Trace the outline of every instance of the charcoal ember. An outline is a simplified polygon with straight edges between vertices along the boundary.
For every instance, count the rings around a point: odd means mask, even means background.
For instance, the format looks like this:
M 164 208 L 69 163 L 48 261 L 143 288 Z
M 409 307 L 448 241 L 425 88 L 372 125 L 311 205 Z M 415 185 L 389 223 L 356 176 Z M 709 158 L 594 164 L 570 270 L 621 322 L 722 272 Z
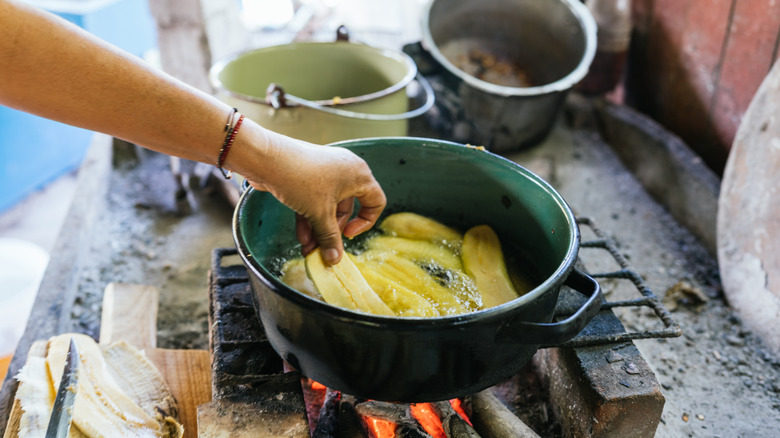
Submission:
M 368 438 L 369 436 L 359 415 L 356 410 L 356 406 L 358 402 L 357 398 L 353 396 L 342 394 L 338 409 L 338 436 L 361 438 Z
M 312 438 L 328 438 L 338 436 L 339 416 L 339 406 L 341 399 L 341 393 L 329 388 L 326 391 L 325 397 L 316 422 L 316 426 L 312 432 Z
M 409 408 L 410 404 L 398 403 L 392 403 L 370 400 L 356 405 L 357 412 L 362 416 L 367 417 L 371 417 L 395 423 L 397 427 L 395 436 L 399 438 L 428 438 L 431 436 L 422 427 L 413 416 Z
M 458 414 L 449 401 L 441 401 L 432 404 L 433 408 L 439 416 L 446 435 L 450 438 L 479 438 L 480 436 L 473 427 Z

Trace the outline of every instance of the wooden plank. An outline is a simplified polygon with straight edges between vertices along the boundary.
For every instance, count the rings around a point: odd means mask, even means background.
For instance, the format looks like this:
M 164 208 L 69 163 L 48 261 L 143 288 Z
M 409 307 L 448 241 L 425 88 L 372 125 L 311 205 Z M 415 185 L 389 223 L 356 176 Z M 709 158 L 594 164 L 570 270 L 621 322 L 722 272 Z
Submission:
M 184 427 L 184 438 L 198 438 L 198 406 L 207 403 L 212 400 L 211 387 L 211 379 L 210 356 L 206 350 L 187 350 L 154 349 L 147 351 L 147 355 L 161 373 L 178 403 L 179 407 L 179 420 Z
M 100 336 L 99 342 L 103 344 L 124 341 L 140 349 L 144 350 L 156 347 L 157 317 L 158 313 L 159 291 L 156 287 L 130 284 L 111 283 L 105 288 L 102 309 Z

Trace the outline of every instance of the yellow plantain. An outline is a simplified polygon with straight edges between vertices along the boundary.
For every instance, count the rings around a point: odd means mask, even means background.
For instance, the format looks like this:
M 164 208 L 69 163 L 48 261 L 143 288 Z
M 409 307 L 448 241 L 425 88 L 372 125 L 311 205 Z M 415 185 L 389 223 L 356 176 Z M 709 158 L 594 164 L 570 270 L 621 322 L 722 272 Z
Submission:
M 378 273 L 399 283 L 433 303 L 442 315 L 462 314 L 470 310 L 467 303 L 463 303 L 454 293 L 442 285 L 424 269 L 412 261 L 389 251 L 369 250 L 359 255 L 359 260 Z
M 321 250 L 317 248 L 305 257 L 307 273 L 326 302 L 333 305 L 359 311 L 381 315 L 394 316 L 395 314 L 370 287 L 350 257 L 346 253 L 337 265 L 327 266 L 321 256 Z
M 457 270 L 461 270 L 462 266 L 461 259 L 454 251 L 447 247 L 428 241 L 411 239 L 402 237 L 379 235 L 366 240 L 366 248 L 373 249 L 390 250 L 419 263 L 426 264 L 434 264 L 446 269 Z
M 462 234 L 456 230 L 443 224 L 438 221 L 415 213 L 407 212 L 400 212 L 389 215 L 385 218 L 380 225 L 380 229 L 391 235 L 417 240 L 424 240 L 442 244 L 456 251 L 460 248 L 462 241 Z
M 465 272 L 473 278 L 482 297 L 483 305 L 487 308 L 499 305 L 518 297 L 518 293 L 514 288 L 508 274 L 499 239 L 493 229 L 487 225 L 479 225 L 468 230 L 464 235 L 461 255 Z
M 399 283 L 381 274 L 369 263 L 365 263 L 356 258 L 355 263 L 368 283 L 398 316 L 411 317 L 429 317 L 440 316 L 439 312 L 433 304 L 415 292 Z

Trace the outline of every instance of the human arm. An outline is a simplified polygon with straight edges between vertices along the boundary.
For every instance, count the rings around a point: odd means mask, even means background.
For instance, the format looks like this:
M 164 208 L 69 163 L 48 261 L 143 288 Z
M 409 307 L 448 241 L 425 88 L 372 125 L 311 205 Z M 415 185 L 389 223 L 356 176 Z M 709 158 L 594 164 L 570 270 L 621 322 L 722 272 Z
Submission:
M 163 153 L 212 164 L 216 162 L 225 134 L 223 129 L 230 107 L 215 98 L 152 68 L 142 61 L 96 38 L 79 28 L 51 14 L 15 1 L 0 0 L 0 104 L 80 127 L 108 134 Z M 330 263 L 342 255 L 341 234 L 351 237 L 372 227 L 385 205 L 385 197 L 364 161 L 345 149 L 317 146 L 274 133 L 245 119 L 223 166 L 240 173 L 258 189 L 267 190 L 305 219 L 298 224 L 298 237 L 306 253 L 319 244 Z M 351 210 L 352 198 L 360 200 L 361 209 L 356 218 L 347 224 L 345 214 Z M 328 258 L 329 249 L 336 250 L 336 258 Z

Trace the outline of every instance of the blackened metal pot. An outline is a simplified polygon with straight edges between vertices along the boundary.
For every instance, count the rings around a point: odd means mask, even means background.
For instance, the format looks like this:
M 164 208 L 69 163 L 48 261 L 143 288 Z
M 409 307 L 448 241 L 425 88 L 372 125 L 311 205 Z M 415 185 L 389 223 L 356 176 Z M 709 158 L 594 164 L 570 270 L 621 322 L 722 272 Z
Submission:
M 429 318 L 401 318 L 372 315 L 334 307 L 291 289 L 278 279 L 281 262 L 301 249 L 295 238 L 295 214 L 268 194 L 248 188 L 236 208 L 233 223 L 234 241 L 250 275 L 256 311 L 271 343 L 280 356 L 305 375 L 329 387 L 354 395 L 384 401 L 417 402 L 449 399 L 480 391 L 512 376 L 529 361 L 540 345 L 556 345 L 573 337 L 592 319 L 602 303 L 599 283 L 574 268 L 579 248 L 580 231 L 566 202 L 548 183 L 524 168 L 493 153 L 445 141 L 405 137 L 350 140 L 325 147 L 346 147 L 365 159 L 388 196 L 387 212 L 411 211 L 426 215 L 463 230 L 477 224 L 490 224 L 511 251 L 522 253 L 540 276 L 539 285 L 527 294 L 500 306 L 464 315 Z M 589 297 L 574 315 L 562 321 L 551 322 L 561 286 L 566 285 Z

